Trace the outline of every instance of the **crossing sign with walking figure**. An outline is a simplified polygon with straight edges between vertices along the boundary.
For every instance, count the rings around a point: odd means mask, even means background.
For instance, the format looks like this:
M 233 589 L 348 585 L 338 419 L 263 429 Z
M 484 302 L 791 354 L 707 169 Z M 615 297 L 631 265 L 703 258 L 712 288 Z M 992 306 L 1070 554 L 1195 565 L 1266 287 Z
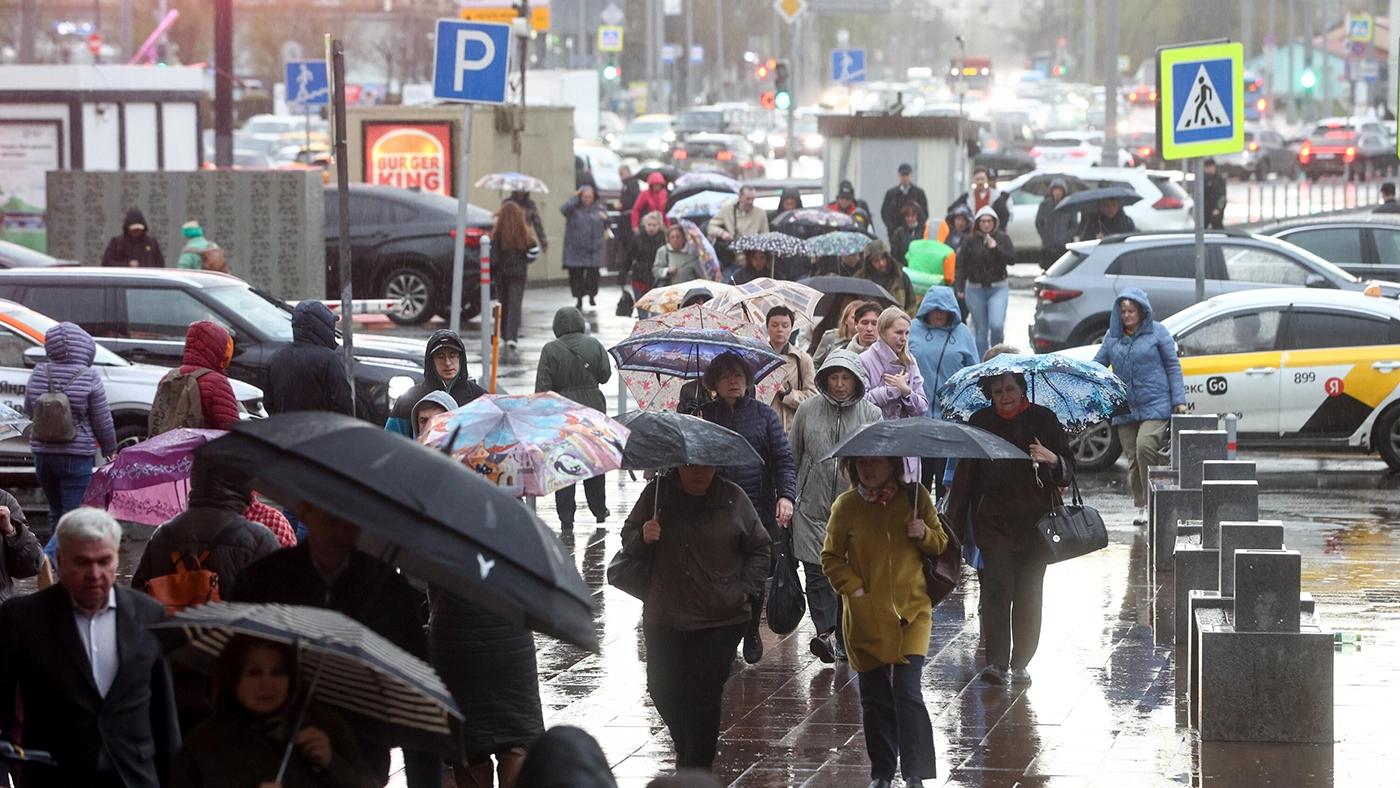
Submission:
M 1243 47 L 1237 43 L 1215 43 L 1161 48 L 1157 52 L 1159 102 L 1157 116 L 1158 146 L 1164 159 L 1174 160 L 1239 152 L 1244 149 L 1244 128 Z
M 330 89 L 327 62 L 323 60 L 288 60 L 285 65 L 285 79 L 287 103 L 298 106 L 324 106 L 330 104 Z

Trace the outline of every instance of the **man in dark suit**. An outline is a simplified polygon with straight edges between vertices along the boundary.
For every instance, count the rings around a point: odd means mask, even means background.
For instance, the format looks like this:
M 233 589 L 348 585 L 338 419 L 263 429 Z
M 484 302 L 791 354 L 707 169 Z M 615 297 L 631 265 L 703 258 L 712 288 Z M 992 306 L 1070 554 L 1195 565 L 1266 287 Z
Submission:
M 919 205 L 925 216 L 929 215 L 927 199 L 924 191 L 913 183 L 913 167 L 905 162 L 898 167 L 899 184 L 888 190 L 885 194 L 881 210 L 881 217 L 891 238 L 898 229 L 905 225 L 900 212 L 904 205 L 911 202 Z
M 146 627 L 164 617 L 164 606 L 143 594 L 115 584 L 121 528 L 105 511 L 81 507 L 65 515 L 57 526 L 59 583 L 35 594 L 12 598 L 0 608 L 0 723 L 7 737 L 26 748 L 50 752 L 56 765 L 25 764 L 20 785 L 30 788 L 89 786 L 96 788 L 160 788 L 166 784 L 168 758 L 181 745 L 169 669 L 159 643 Z

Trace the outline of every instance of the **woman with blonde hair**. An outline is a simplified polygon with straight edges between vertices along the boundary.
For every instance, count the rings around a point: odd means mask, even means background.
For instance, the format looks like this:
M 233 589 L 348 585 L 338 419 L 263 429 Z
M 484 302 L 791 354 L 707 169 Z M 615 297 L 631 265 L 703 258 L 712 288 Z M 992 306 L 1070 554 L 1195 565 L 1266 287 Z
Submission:
M 899 765 L 907 786 L 915 787 L 936 776 L 931 720 L 921 694 L 921 675 L 930 640 L 932 603 L 924 579 L 922 555 L 940 555 L 948 545 L 929 493 L 920 484 L 899 479 L 903 465 L 898 457 L 842 457 L 837 467 L 852 487 L 833 502 L 821 559 L 823 572 L 843 601 L 842 629 L 850 665 L 857 672 L 866 745 L 871 764 L 871 788 L 889 788 Z
M 511 351 L 515 349 L 521 321 L 521 311 L 529 265 L 537 258 L 540 252 L 537 238 L 526 217 L 526 210 L 513 200 L 505 200 L 496 214 L 496 222 L 491 232 L 492 250 L 491 268 L 502 310 L 502 337 Z
M 893 306 L 881 312 L 877 324 L 877 339 L 873 345 L 861 354 L 865 375 L 866 399 L 879 407 L 885 420 L 923 416 L 928 408 L 928 400 L 923 387 L 923 377 L 909 350 L 910 320 L 908 315 L 901 307 Z M 920 460 L 914 456 L 904 459 L 905 480 L 917 482 L 920 478 Z

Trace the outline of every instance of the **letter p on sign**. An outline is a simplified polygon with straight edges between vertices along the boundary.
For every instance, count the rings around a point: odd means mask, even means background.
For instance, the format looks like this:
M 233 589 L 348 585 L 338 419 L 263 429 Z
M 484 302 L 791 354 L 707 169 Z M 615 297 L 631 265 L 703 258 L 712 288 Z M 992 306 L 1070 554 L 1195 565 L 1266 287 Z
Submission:
M 442 19 L 437 22 L 434 59 L 433 96 L 439 100 L 494 104 L 505 103 L 507 89 L 507 75 L 511 42 L 510 25 L 499 23 Z
M 453 90 L 460 93 L 463 89 L 464 78 L 467 71 L 480 71 L 488 67 L 495 58 L 495 45 L 491 37 L 484 32 L 477 30 L 459 29 L 456 33 L 455 60 L 453 86 Z M 479 43 L 484 51 L 479 57 L 468 58 L 468 43 Z

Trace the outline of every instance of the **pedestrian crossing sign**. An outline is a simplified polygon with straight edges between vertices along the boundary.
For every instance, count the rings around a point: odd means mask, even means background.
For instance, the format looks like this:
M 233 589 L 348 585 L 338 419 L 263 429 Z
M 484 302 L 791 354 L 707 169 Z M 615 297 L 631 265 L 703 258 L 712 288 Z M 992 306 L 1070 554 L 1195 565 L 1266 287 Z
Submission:
M 1243 46 L 1237 43 L 1220 42 L 1160 48 L 1157 52 L 1158 111 L 1157 116 L 1158 147 L 1164 159 L 1175 160 L 1240 152 L 1244 147 Z

